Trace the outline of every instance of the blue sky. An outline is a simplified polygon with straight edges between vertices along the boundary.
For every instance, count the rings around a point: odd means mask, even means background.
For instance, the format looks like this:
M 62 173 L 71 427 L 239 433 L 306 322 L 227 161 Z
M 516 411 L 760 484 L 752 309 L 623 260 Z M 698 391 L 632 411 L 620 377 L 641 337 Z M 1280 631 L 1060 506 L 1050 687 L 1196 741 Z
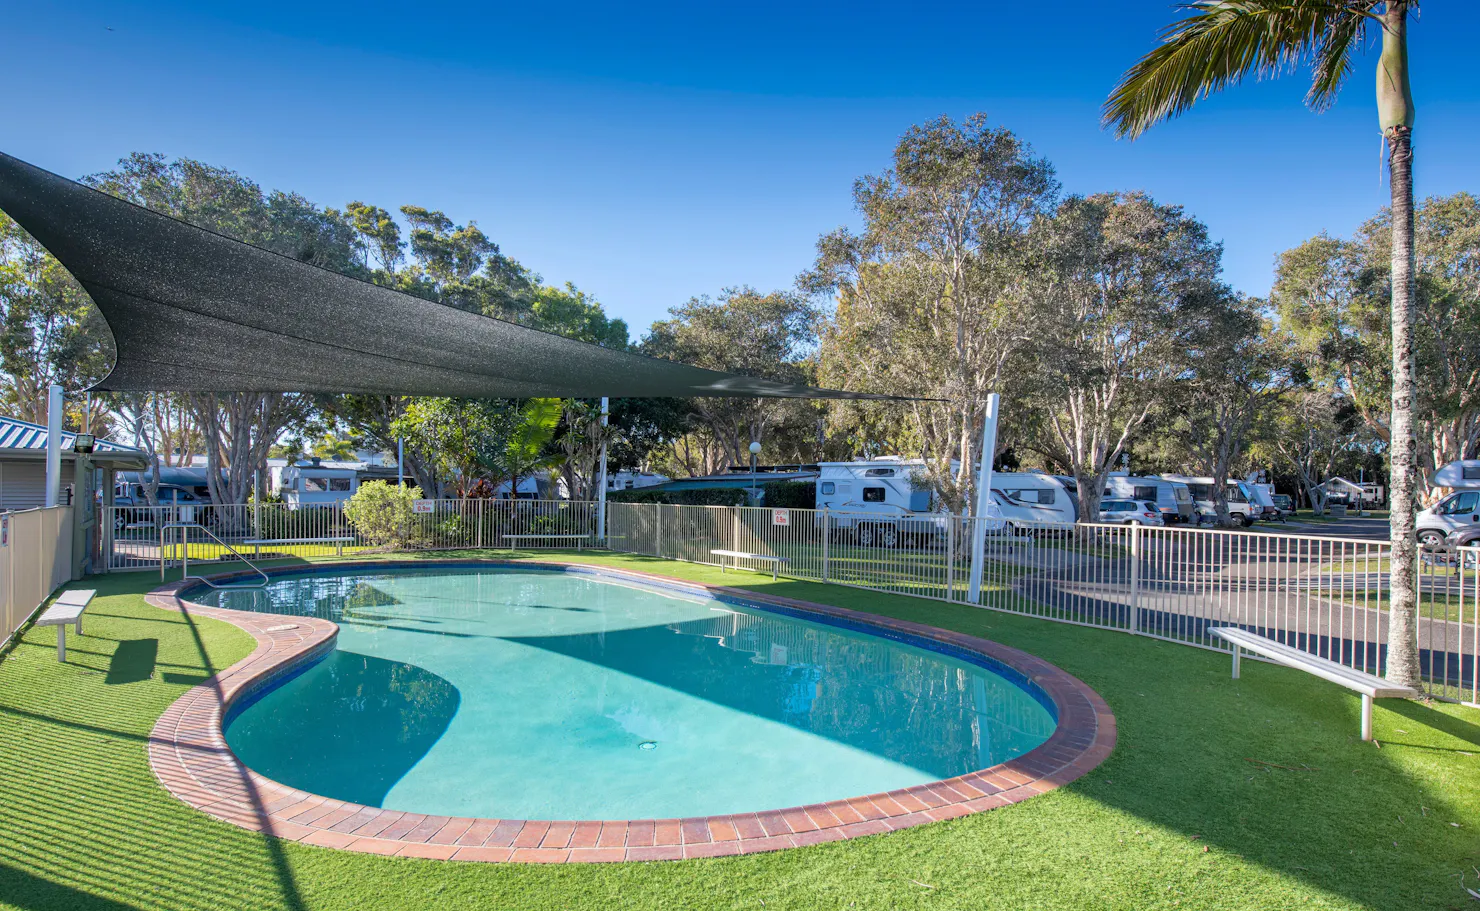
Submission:
M 817 235 L 857 220 L 849 195 L 855 177 L 885 168 L 897 137 L 914 122 L 985 111 L 1052 161 L 1067 192 L 1141 189 L 1196 214 L 1224 244 L 1227 279 L 1247 294 L 1267 293 L 1275 254 L 1318 232 L 1347 233 L 1385 203 L 1372 87 L 1375 53 L 1365 55 L 1336 109 L 1318 117 L 1302 107 L 1303 76 L 1239 87 L 1133 143 L 1117 141 L 1098 127 L 1098 107 L 1124 68 L 1149 47 L 1174 12 L 1167 2 L 972 4 L 891 3 L 455 4 L 257 2 L 228 10 L 225 4 L 1 0 L 8 88 L 0 149 L 70 177 L 101 170 L 134 149 L 193 157 L 238 170 L 269 188 L 293 189 L 326 206 L 359 199 L 389 208 L 413 202 L 477 223 L 509 253 L 553 283 L 573 281 L 639 330 L 688 297 L 740 284 L 783 289 L 811 262 Z M 1480 4 L 1432 2 L 1411 34 L 1418 117 L 1416 171 L 1419 196 L 1480 190 L 1480 79 L 1472 65 Z

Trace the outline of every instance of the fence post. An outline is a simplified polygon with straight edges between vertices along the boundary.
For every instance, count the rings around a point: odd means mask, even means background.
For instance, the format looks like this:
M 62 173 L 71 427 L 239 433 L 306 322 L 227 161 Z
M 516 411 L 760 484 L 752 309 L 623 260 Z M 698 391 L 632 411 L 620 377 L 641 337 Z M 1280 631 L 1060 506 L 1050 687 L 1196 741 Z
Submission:
M 656 514 L 656 521 L 654 555 L 661 558 L 662 556 L 662 527 L 663 505 L 662 503 L 655 504 Z
M 830 551 L 831 529 L 828 507 L 824 507 L 821 512 L 822 526 L 822 580 L 825 584 L 830 579 Z
M 954 552 L 956 536 L 955 532 L 956 518 L 953 514 L 948 513 L 946 522 L 947 526 L 946 559 L 946 600 L 949 602 L 954 600 L 954 572 L 955 552 Z
M 1138 524 L 1128 525 L 1130 532 L 1130 582 L 1129 625 L 1130 631 L 1134 634 L 1139 634 L 1139 615 L 1141 536 L 1142 527 Z

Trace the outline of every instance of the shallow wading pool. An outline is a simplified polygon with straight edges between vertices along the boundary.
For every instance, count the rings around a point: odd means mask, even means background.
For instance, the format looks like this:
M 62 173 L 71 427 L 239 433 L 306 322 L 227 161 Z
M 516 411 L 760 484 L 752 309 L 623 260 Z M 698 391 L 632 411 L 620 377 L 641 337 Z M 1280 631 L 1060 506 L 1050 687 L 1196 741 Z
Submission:
M 227 743 L 246 766 L 289 787 L 365 806 L 460 817 L 567 819 L 693 817 L 795 807 L 920 785 L 996 765 L 1028 752 L 1054 734 L 1055 702 L 1023 674 L 982 654 L 859 624 L 589 569 L 429 566 L 290 574 L 259 590 L 182 592 L 182 598 L 206 606 L 329 619 L 341 625 L 335 649 L 268 690 L 234 705 L 224 724 Z

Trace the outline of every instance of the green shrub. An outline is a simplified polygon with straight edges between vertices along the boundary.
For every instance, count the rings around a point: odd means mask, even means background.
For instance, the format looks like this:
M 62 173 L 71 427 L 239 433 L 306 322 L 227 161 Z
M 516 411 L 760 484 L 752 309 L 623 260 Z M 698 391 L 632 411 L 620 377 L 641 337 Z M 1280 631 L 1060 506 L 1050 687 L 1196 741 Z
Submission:
M 763 503 L 766 507 L 796 509 L 816 509 L 816 481 L 776 481 L 767 483 L 762 486 L 763 496 Z
M 631 503 L 656 503 L 672 505 L 737 506 L 746 504 L 749 489 L 733 488 L 700 488 L 698 489 L 660 490 L 645 489 L 616 491 L 611 493 L 608 498 L 614 502 Z
M 368 481 L 360 485 L 356 493 L 345 503 L 344 513 L 354 530 L 371 546 L 397 548 L 410 547 L 423 537 L 422 526 L 413 510 L 414 501 L 422 498 L 422 491 L 416 487 L 405 487 L 384 481 Z

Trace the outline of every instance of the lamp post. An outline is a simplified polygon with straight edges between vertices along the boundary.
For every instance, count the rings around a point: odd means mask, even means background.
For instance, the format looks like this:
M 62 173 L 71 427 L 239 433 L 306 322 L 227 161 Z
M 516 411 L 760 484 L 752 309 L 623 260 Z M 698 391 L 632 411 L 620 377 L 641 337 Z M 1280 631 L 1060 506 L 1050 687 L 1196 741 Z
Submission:
M 756 486 L 757 456 L 761 449 L 761 444 L 757 441 L 752 441 L 749 445 L 751 476 L 751 504 L 756 505 Z

